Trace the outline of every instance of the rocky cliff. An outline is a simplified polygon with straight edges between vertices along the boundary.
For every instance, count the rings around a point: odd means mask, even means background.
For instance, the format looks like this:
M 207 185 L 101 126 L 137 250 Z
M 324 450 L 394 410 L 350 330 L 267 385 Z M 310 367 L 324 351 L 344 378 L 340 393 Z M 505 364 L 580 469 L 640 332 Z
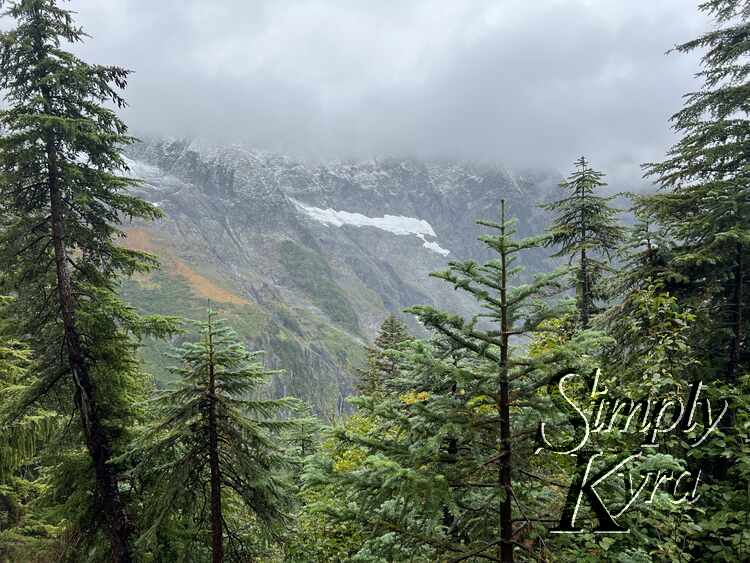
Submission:
M 445 266 L 450 259 L 486 259 L 488 255 L 477 239 L 483 229 L 474 223 L 477 218 L 496 219 L 501 197 L 517 220 L 520 235 L 539 234 L 547 220 L 535 204 L 551 196 L 559 178 L 553 173 L 540 172 L 515 174 L 499 166 L 450 162 L 421 162 L 404 158 L 310 165 L 287 157 L 238 147 L 216 147 L 188 141 L 152 140 L 131 147 L 128 152 L 131 175 L 141 179 L 140 195 L 162 208 L 166 217 L 155 224 L 131 224 L 127 244 L 161 256 L 162 270 L 125 283 L 124 295 L 142 310 L 201 319 L 209 300 L 253 347 L 267 350 L 269 364 L 286 372 L 275 380 L 272 393 L 292 393 L 309 401 L 318 412 L 331 413 L 341 408 L 343 398 L 351 391 L 353 373 L 364 357 L 362 348 L 387 314 L 415 304 L 432 303 L 465 315 L 471 311 L 471 302 L 428 274 Z M 168 378 L 161 345 L 150 343 L 143 357 L 159 381 Z M 547 267 L 546 252 L 529 255 L 524 265 L 532 272 Z

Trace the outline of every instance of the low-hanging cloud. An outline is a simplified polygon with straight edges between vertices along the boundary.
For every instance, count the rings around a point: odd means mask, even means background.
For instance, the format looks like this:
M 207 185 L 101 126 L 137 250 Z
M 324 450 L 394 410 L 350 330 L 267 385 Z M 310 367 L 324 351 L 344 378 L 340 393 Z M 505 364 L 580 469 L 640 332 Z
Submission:
M 683 0 L 470 0 L 381 0 L 377 2 L 342 0 L 73 0 L 69 5 L 92 38 L 77 49 L 92 61 L 126 66 L 134 70 L 127 96 L 130 105 L 124 115 L 135 133 L 202 137 L 222 142 L 242 142 L 257 147 L 311 158 L 354 158 L 389 155 L 490 160 L 517 166 L 554 167 L 564 171 L 579 154 L 587 154 L 613 177 L 636 181 L 641 162 L 660 158 L 673 139 L 667 118 L 680 108 L 682 94 L 696 88 L 697 56 L 664 55 L 674 44 L 693 38 L 710 24 L 697 12 L 697 3 Z

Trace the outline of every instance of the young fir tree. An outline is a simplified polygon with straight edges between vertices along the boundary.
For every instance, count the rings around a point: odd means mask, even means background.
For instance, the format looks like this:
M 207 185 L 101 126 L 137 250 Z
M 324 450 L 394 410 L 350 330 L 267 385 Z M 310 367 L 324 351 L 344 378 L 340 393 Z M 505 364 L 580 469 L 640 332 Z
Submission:
M 750 109 L 747 102 L 747 90 L 750 85 L 750 3 L 746 0 L 708 0 L 699 7 L 716 20 L 717 28 L 692 41 L 679 45 L 675 49 L 682 53 L 704 48 L 703 69 L 697 76 L 705 81 L 701 90 L 687 95 L 685 107 L 672 117 L 673 128 L 683 137 L 669 152 L 664 162 L 646 165 L 647 175 L 655 179 L 661 189 L 660 193 L 643 199 L 642 206 L 655 216 L 677 243 L 673 264 L 681 269 L 698 300 L 711 300 L 712 317 L 721 319 L 714 337 L 723 338 L 725 349 L 721 363 L 727 381 L 734 382 L 748 367 L 748 356 L 745 349 L 747 325 L 748 250 L 750 246 L 750 157 L 746 147 L 750 139 Z
M 575 162 L 576 169 L 568 179 L 559 185 L 568 192 L 567 197 L 552 203 L 542 205 L 543 208 L 553 213 L 554 218 L 549 230 L 551 235 L 546 244 L 558 246 L 559 250 L 553 256 L 568 256 L 570 262 L 577 261 L 575 268 L 575 284 L 581 324 L 583 328 L 588 328 L 591 316 L 597 311 L 596 300 L 600 295 L 599 282 L 602 275 L 608 268 L 608 261 L 622 239 L 623 233 L 615 218 L 618 211 L 609 205 L 613 197 L 603 197 L 596 194 L 597 190 L 607 185 L 603 181 L 604 174 L 591 168 L 584 156 Z
M 520 240 L 514 239 L 515 229 L 512 221 L 506 220 L 504 199 L 501 203 L 500 222 L 479 221 L 480 224 L 494 229 L 498 234 L 485 236 L 480 239 L 498 254 L 498 259 L 480 266 L 472 261 L 451 263 L 449 270 L 434 275 L 454 285 L 456 289 L 468 292 L 479 302 L 485 312 L 468 324 L 460 318 L 443 313 L 429 307 L 419 307 L 412 309 L 423 324 L 448 339 L 455 349 L 469 351 L 496 364 L 497 376 L 488 395 L 494 400 L 497 417 L 499 451 L 483 464 L 492 463 L 498 466 L 497 484 L 502 492 L 499 508 L 500 558 L 503 562 L 514 561 L 513 505 L 518 500 L 513 491 L 513 438 L 511 420 L 511 385 L 516 384 L 515 395 L 527 398 L 539 384 L 528 377 L 539 367 L 513 350 L 510 339 L 530 335 L 546 320 L 556 314 L 541 301 L 560 290 L 557 281 L 562 272 L 540 276 L 531 284 L 512 287 L 509 282 L 520 270 L 512 266 L 520 252 L 539 246 L 546 238 L 542 237 Z M 493 325 L 485 329 L 478 323 L 479 318 Z
M 200 341 L 185 344 L 177 351 L 181 366 L 172 369 L 179 379 L 174 389 L 162 393 L 157 400 L 157 416 L 153 425 L 145 430 L 134 452 L 141 460 L 137 472 L 155 488 L 146 509 L 148 528 L 143 539 L 161 553 L 166 547 L 158 544 L 161 530 L 170 525 L 170 520 L 181 520 L 180 525 L 191 522 L 193 538 L 188 538 L 186 553 L 195 553 L 196 541 L 206 529 L 211 531 L 211 558 L 215 563 L 225 560 L 225 537 L 231 546 L 227 556 L 241 561 L 249 548 L 242 531 L 253 521 L 259 534 L 272 539 L 276 534 L 275 527 L 288 519 L 287 511 L 290 507 L 292 486 L 288 479 L 294 461 L 284 450 L 282 433 L 295 428 L 297 421 L 280 418 L 299 408 L 299 401 L 289 398 L 266 400 L 254 398 L 254 393 L 274 374 L 263 366 L 260 352 L 248 352 L 238 339 L 237 335 L 209 310 L 207 322 L 201 323 Z
M 137 373 L 130 334 L 147 330 L 147 323 L 118 301 L 115 279 L 119 273 L 128 274 L 154 265 L 151 257 L 116 246 L 115 241 L 122 233 L 117 226 L 127 217 L 153 218 L 159 215 L 157 209 L 127 192 L 135 182 L 123 176 L 127 168 L 119 149 L 131 141 L 122 122 L 106 104 L 122 107 L 125 103 L 117 91 L 125 86 L 128 72 L 122 68 L 88 64 L 61 47 L 63 43 L 81 42 L 85 33 L 73 23 L 71 13 L 58 7 L 55 0 L 25 0 L 0 3 L 8 7 L 2 14 L 16 20 L 16 27 L 0 35 L 0 88 L 7 104 L 0 114 L 0 208 L 2 212 L 0 247 L 3 286 L 15 295 L 19 334 L 34 334 L 34 351 L 44 375 L 25 402 L 33 403 L 53 389 L 69 389 L 68 399 L 80 413 L 80 423 L 95 474 L 99 520 L 108 534 L 113 561 L 131 561 L 130 528 L 115 464 L 111 463 L 114 443 L 128 416 L 128 398 L 123 387 Z
M 360 378 L 357 386 L 360 393 L 367 395 L 371 395 L 384 392 L 388 387 L 390 382 L 399 377 L 398 363 L 394 357 L 393 352 L 401 345 L 412 338 L 405 324 L 394 315 L 389 315 L 384 321 L 374 342 L 367 350 L 367 366 L 359 372 Z
M 512 286 L 510 281 L 519 271 L 512 263 L 519 254 L 542 243 L 545 237 L 516 241 L 512 224 L 501 211 L 500 223 L 481 222 L 499 233 L 482 239 L 499 257 L 487 263 L 451 262 L 449 270 L 434 275 L 473 295 L 485 312 L 470 321 L 424 306 L 411 309 L 436 336 L 433 342 L 412 341 L 394 357 L 399 363 L 400 377 L 391 383 L 392 392 L 384 396 L 362 396 L 352 400 L 358 407 L 359 424 L 335 429 L 335 445 L 310 462 L 306 474 L 307 490 L 321 494 L 332 489 L 338 497 L 335 506 L 322 500 L 316 505 L 334 529 L 343 523 L 368 532 L 358 551 L 344 556 L 366 561 L 399 560 L 425 561 L 444 560 L 514 560 L 514 548 L 537 532 L 529 518 L 543 503 L 525 473 L 533 462 L 533 441 L 540 411 L 549 409 L 549 401 L 536 391 L 546 383 L 556 362 L 572 368 L 584 355 L 580 353 L 588 333 L 582 333 L 554 352 L 529 356 L 519 344 L 560 312 L 546 300 L 563 288 L 557 281 L 567 272 L 563 270 L 539 277 L 528 285 Z

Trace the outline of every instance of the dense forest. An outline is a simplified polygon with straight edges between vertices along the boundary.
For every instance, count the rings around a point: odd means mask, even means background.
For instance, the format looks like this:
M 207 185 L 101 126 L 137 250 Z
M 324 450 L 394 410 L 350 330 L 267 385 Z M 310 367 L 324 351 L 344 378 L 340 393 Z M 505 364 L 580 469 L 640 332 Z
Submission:
M 275 373 L 207 304 L 203 319 L 144 315 L 121 297 L 123 280 L 159 268 L 159 257 L 124 245 L 124 227 L 132 220 L 158 221 L 163 212 L 132 193 L 139 181 L 131 176 L 122 150 L 135 141 L 120 117 L 129 70 L 87 63 L 66 48 L 88 38 L 57 0 L 0 1 L 12 26 L 0 39 L 0 229 L 0 562 L 104 561 L 423 562 L 434 561 L 750 561 L 750 353 L 750 252 L 750 0 L 708 0 L 699 7 L 714 21 L 713 29 L 674 50 L 702 53 L 701 89 L 687 95 L 671 123 L 679 139 L 661 161 L 643 165 L 644 175 L 655 185 L 653 192 L 607 196 L 606 175 L 584 156 L 576 161 L 553 202 L 538 202 L 553 220 L 533 238 L 517 237 L 513 211 L 499 195 L 495 217 L 477 217 L 490 260 L 482 262 L 456 260 L 432 276 L 477 302 L 473 319 L 418 303 L 404 312 L 424 327 L 424 334 L 411 333 L 403 316 L 389 316 L 365 353 L 349 415 L 327 419 L 296 397 L 271 398 L 261 390 Z M 144 369 L 139 351 L 149 337 L 172 344 L 170 386 L 162 387 Z M 523 256 L 544 249 L 562 266 L 534 277 L 522 273 Z

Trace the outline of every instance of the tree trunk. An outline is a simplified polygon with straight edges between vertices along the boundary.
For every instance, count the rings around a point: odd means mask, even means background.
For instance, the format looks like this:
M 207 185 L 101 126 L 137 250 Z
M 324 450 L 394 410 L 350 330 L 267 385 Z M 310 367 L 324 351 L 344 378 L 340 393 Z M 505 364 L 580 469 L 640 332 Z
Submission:
M 111 446 L 109 437 L 102 424 L 95 394 L 95 386 L 90 377 L 84 356 L 76 321 L 76 308 L 68 262 L 67 250 L 65 244 L 65 230 L 64 205 L 59 184 L 56 142 L 52 139 L 47 142 L 48 185 L 51 213 L 51 226 L 56 268 L 57 286 L 64 331 L 66 349 L 76 391 L 76 401 L 80 413 L 89 453 L 94 463 L 96 481 L 112 550 L 112 561 L 119 563 L 128 563 L 132 560 L 129 545 L 129 524 L 120 496 L 117 477 L 111 463 Z
M 729 353 L 729 357 L 727 373 L 727 378 L 729 383 L 736 382 L 737 374 L 740 361 L 740 356 L 743 339 L 743 317 L 742 313 L 743 299 L 744 266 L 743 261 L 743 248 L 741 244 L 737 242 L 737 262 L 735 270 L 732 304 L 731 303 L 733 317 L 732 328 L 732 338 Z
M 582 328 L 587 329 L 589 325 L 590 310 L 589 306 L 591 302 L 591 289 L 589 285 L 588 258 L 587 258 L 585 245 L 588 239 L 588 228 L 585 219 L 585 215 L 583 212 L 581 218 L 582 223 L 581 228 L 581 241 L 584 246 L 581 249 L 581 254 L 580 273 L 581 277 L 580 284 L 580 317 Z M 581 181 L 578 186 L 578 191 L 581 203 L 583 205 L 586 195 Z M 582 157 L 582 169 L 585 173 L 586 167 L 586 159 Z
M 737 375 L 739 368 L 741 351 L 743 343 L 743 317 L 742 313 L 743 301 L 744 263 L 742 244 L 736 243 L 736 262 L 730 306 L 732 315 L 731 324 L 732 336 L 729 349 L 726 377 L 729 384 L 735 384 L 737 380 Z M 736 407 L 734 405 L 727 411 L 727 415 L 719 427 L 725 432 L 729 432 L 734 428 L 736 420 Z M 729 465 L 719 460 L 716 464 L 716 475 L 725 480 Z
M 213 329 L 209 312 L 208 345 L 209 359 L 209 449 L 211 480 L 211 504 L 212 526 L 212 563 L 221 563 L 224 557 L 223 548 L 223 525 L 221 491 L 221 480 L 222 482 L 219 453 L 216 405 L 216 396 L 214 362 L 213 355 Z
M 581 277 L 580 316 L 582 328 L 587 329 L 589 325 L 590 312 L 589 308 L 590 298 L 589 275 L 588 270 L 588 261 L 585 248 L 581 250 L 581 256 L 580 273 Z
M 460 541 L 459 532 L 458 528 L 454 528 L 455 520 L 447 505 L 443 505 L 442 509 L 443 513 L 443 517 L 442 519 L 443 525 L 450 534 L 452 539 L 457 542 Z M 448 463 L 452 465 L 457 464 L 458 448 L 458 439 L 452 435 L 447 438 L 447 449 Z M 451 395 L 455 395 L 458 386 L 455 381 L 451 386 Z
M 501 307 L 501 342 L 500 375 L 500 401 L 499 405 L 500 415 L 500 434 L 501 450 L 499 483 L 505 494 L 500 510 L 501 548 L 501 560 L 505 563 L 513 562 L 514 556 L 513 552 L 512 507 L 511 452 L 510 406 L 509 393 L 508 362 L 509 353 L 508 342 L 510 330 L 508 316 L 507 287 L 507 250 L 505 246 L 505 218 L 504 199 L 501 203 L 501 234 L 503 241 L 501 253 L 501 287 L 500 291 Z

